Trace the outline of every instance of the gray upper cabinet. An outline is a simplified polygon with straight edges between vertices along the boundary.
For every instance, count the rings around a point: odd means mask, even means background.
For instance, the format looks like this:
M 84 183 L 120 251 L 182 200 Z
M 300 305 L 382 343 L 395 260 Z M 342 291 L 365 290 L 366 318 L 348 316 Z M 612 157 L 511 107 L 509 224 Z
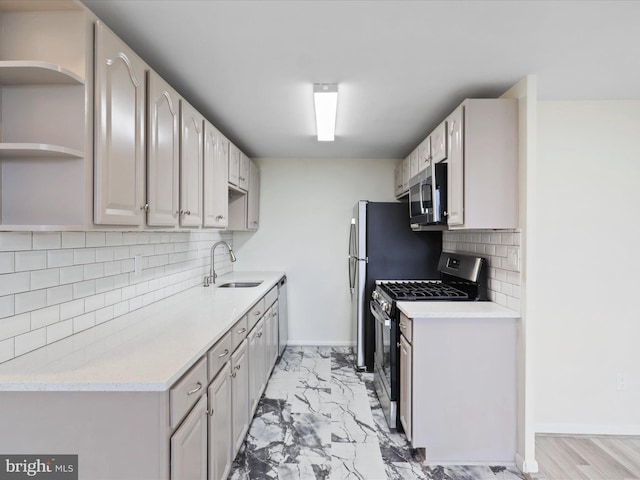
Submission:
M 203 187 L 204 135 L 204 117 L 185 101 L 181 99 L 181 118 L 180 161 L 180 226 L 197 227 L 202 226 L 202 219 L 203 197 L 202 193 Z
M 94 199 L 95 203 L 94 220 L 96 224 L 119 225 L 143 225 L 145 217 L 145 171 L 145 73 L 147 66 L 141 59 L 101 22 L 97 22 L 95 30 L 95 185 Z
M 204 212 L 204 227 L 226 228 L 228 224 L 228 169 L 229 141 L 209 122 L 205 120 L 204 135 Z
M 179 104 L 180 98 L 176 91 L 155 72 L 150 71 L 148 77 L 148 111 L 147 122 L 148 126 L 147 145 L 147 204 L 144 208 L 147 212 L 147 224 L 154 226 L 176 226 L 178 222 L 179 198 L 179 137 L 180 131 Z
M 250 171 L 249 186 L 247 202 L 247 230 L 258 230 L 259 226 L 259 209 L 260 187 L 260 168 L 252 161 L 250 161 Z

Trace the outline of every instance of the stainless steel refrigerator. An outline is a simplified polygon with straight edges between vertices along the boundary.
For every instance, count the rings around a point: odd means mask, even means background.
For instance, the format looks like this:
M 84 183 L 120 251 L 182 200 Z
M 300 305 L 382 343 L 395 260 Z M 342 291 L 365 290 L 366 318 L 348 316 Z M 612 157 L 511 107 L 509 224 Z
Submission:
M 356 344 L 356 369 L 373 371 L 374 337 L 374 320 L 369 308 L 369 302 L 377 280 L 398 280 L 431 279 L 439 278 L 437 266 L 442 247 L 442 232 L 413 232 L 410 227 L 408 203 L 399 202 L 372 202 L 361 200 L 354 206 L 349 235 L 349 284 L 352 306 L 351 312 L 353 333 Z

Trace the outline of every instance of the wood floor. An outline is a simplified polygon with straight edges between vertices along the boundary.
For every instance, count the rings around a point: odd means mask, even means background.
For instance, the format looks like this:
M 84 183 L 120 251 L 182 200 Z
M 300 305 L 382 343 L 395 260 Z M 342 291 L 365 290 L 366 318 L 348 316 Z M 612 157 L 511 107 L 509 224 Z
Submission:
M 640 436 L 576 436 L 536 435 L 536 457 L 539 467 L 539 472 L 531 475 L 531 479 L 550 480 L 640 480 Z

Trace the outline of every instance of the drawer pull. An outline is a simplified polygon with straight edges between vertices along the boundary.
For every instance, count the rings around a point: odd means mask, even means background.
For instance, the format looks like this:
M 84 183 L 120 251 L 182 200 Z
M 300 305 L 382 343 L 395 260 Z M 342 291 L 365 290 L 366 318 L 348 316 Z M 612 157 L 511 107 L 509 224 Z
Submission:
M 240 370 L 241 366 L 242 365 L 238 365 L 234 367 L 236 371 L 237 370 Z
M 262 313 L 261 311 L 257 311 L 253 313 L 255 314 L 253 315 L 258 316 L 262 314 Z
M 229 375 L 233 378 L 236 378 L 236 372 L 233 372 Z
M 214 409 L 212 408 L 208 410 L 205 410 L 205 414 L 208 414 L 209 416 L 213 416 L 214 412 Z
M 229 350 L 227 349 L 225 349 L 224 352 L 218 355 L 218 358 L 221 358 L 227 356 L 229 354 Z
M 239 334 L 242 334 L 246 332 L 247 330 L 247 329 L 243 327 L 244 328 L 242 328 L 236 332 Z
M 199 382 L 197 382 L 197 387 L 194 389 L 187 392 L 187 395 L 191 395 L 201 390 L 202 388 L 202 384 Z
M 260 332 L 255 335 L 259 338 L 261 338 L 263 334 L 264 333 Z

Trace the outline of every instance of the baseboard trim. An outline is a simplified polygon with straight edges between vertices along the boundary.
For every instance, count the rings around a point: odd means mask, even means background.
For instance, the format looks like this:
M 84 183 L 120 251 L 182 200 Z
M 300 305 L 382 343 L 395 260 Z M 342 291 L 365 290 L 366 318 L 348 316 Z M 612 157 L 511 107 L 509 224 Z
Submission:
M 516 465 L 520 471 L 526 474 L 531 473 L 537 473 L 539 468 L 537 460 L 531 460 L 527 461 L 517 452 L 515 456 Z
M 640 425 L 613 425 L 591 424 L 552 424 L 542 423 L 536 425 L 535 430 L 537 434 L 555 434 L 578 435 L 640 435 Z
M 347 341 L 328 341 L 306 340 L 287 340 L 287 346 L 314 346 L 337 347 L 351 347 L 355 345 L 353 342 Z

